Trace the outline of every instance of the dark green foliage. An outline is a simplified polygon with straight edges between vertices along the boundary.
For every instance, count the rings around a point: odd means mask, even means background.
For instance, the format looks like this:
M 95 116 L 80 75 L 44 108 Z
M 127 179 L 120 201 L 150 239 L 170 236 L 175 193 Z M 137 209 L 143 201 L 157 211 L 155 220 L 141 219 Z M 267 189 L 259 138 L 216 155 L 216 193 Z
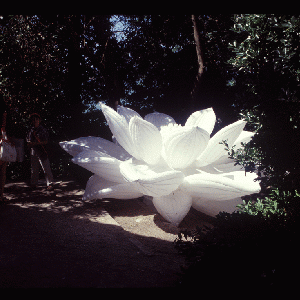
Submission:
M 93 120 L 83 112 L 89 107 L 85 105 L 96 101 L 102 96 L 109 98 L 103 81 L 106 74 L 101 73 L 101 57 L 104 51 L 106 41 L 111 36 L 109 16 L 36 15 L 32 16 L 14 15 L 12 16 L 2 16 L 0 23 L 1 38 L 0 42 L 1 56 L 1 91 L 4 95 L 6 101 L 11 106 L 10 117 L 22 133 L 27 131 L 29 113 L 37 112 L 41 115 L 45 126 L 51 131 L 53 139 L 63 139 L 90 134 L 92 128 L 99 119 L 93 116 Z
M 249 287 L 253 290 L 257 291 L 261 289 L 268 290 L 273 290 L 287 288 L 293 288 L 297 280 L 296 274 L 299 267 L 299 245 L 297 237 L 299 236 L 299 219 L 275 215 L 266 219 L 262 214 L 253 215 L 238 212 L 233 214 L 221 213 L 217 216 L 212 229 L 200 228 L 193 232 L 187 232 L 181 233 L 175 242 L 176 248 L 187 258 L 187 265 L 183 270 L 180 286 L 185 287 L 197 287 L 203 292 L 208 292 L 215 288 L 220 289 L 227 289 Z
M 283 216 L 289 218 L 292 216 L 294 218 L 300 214 L 300 195 L 297 190 L 289 191 L 282 191 L 277 188 L 273 188 L 268 190 L 267 195 L 264 196 L 261 194 L 256 195 L 256 197 L 244 197 L 249 199 L 243 199 L 243 204 L 238 206 L 243 212 L 252 215 L 261 215 L 264 217 Z
M 190 233 L 186 240 L 182 233 L 176 242 L 178 249 L 186 256 L 188 264 L 183 271 L 181 285 L 187 287 L 198 287 L 203 291 L 211 291 L 215 289 L 242 288 L 246 294 L 247 288 L 258 291 L 262 288 L 267 290 L 292 289 L 297 285 L 297 271 L 299 267 L 299 248 L 298 244 L 299 228 L 299 178 L 299 124 L 300 99 L 299 94 L 299 17 L 290 15 L 242 15 L 233 16 L 232 41 L 228 40 L 234 55 L 228 61 L 232 77 L 228 82 L 228 89 L 233 97 L 232 107 L 247 121 L 246 129 L 257 133 L 250 142 L 241 150 L 227 149 L 230 157 L 250 171 L 259 170 L 263 194 L 245 197 L 244 205 L 240 206 L 241 212 L 231 214 L 219 213 L 212 229 L 202 228 Z
M 269 104 L 268 101 L 283 100 L 297 101 L 299 98 L 297 87 L 299 84 L 299 52 L 298 48 L 299 42 L 299 20 L 298 16 L 288 15 L 264 14 L 243 14 L 234 16 L 235 23 L 233 29 L 237 36 L 230 44 L 232 49 L 236 55 L 229 60 L 232 67 L 236 68 L 235 85 L 240 97 L 246 96 L 243 101 L 237 101 L 236 105 L 242 108 L 250 104 L 251 106 L 256 105 Z
M 296 191 L 280 191 L 277 187 L 268 191 L 267 196 L 255 195 L 244 197 L 244 204 L 239 206 L 240 210 L 231 214 L 223 212 L 218 214 L 216 218 L 212 223 L 213 227 L 203 227 L 189 232 L 183 230 L 175 241 L 175 246 L 186 258 L 186 265 L 182 270 L 182 275 L 179 285 L 185 287 L 193 287 L 197 285 L 201 290 L 208 291 L 214 287 L 223 288 L 238 288 L 246 285 L 257 291 L 272 291 L 290 289 L 294 290 L 297 279 L 296 273 L 300 266 L 298 237 L 300 233 L 300 194 Z
M 1 63 L 0 68 L 0 76 L 1 92 L 10 108 L 8 113 L 7 130 L 9 135 L 24 139 L 30 126 L 29 117 L 31 113 L 36 112 L 41 115 L 43 124 L 49 132 L 50 136 L 49 152 L 51 164 L 56 178 L 62 171 L 62 166 L 67 167 L 66 162 L 62 162 L 55 154 L 64 157 L 63 151 L 57 152 L 59 141 L 68 140 L 87 135 L 107 137 L 107 131 L 102 114 L 91 111 L 87 105 L 96 102 L 101 95 L 109 99 L 109 92 L 103 83 L 106 74 L 100 72 L 102 66 L 100 61 L 105 49 L 105 44 L 110 36 L 110 27 L 109 16 L 36 15 L 32 16 L 16 15 L 10 15 L 0 17 L 0 29 L 1 33 L 0 46 Z M 10 165 L 7 170 L 7 179 L 21 180 L 30 178 L 30 160 L 25 142 L 25 161 L 21 163 L 15 163 Z M 80 169 L 75 172 L 80 173 Z
M 299 189 L 300 184 L 299 179 L 300 162 L 298 152 L 300 140 L 299 122 L 300 100 L 299 90 L 300 82 L 299 46 L 300 40 L 299 33 L 300 25 L 298 16 L 269 14 L 265 15 L 243 14 L 234 16 L 235 23 L 233 29 L 236 37 L 231 43 L 231 48 L 235 54 L 229 61 L 231 67 L 235 70 L 231 88 L 234 95 L 234 106 L 247 122 L 246 130 L 254 130 L 258 133 L 247 147 L 245 158 L 236 158 L 245 165 L 249 165 L 253 162 L 259 160 L 259 170 L 266 175 L 263 179 L 265 186 L 275 186 L 285 190 Z

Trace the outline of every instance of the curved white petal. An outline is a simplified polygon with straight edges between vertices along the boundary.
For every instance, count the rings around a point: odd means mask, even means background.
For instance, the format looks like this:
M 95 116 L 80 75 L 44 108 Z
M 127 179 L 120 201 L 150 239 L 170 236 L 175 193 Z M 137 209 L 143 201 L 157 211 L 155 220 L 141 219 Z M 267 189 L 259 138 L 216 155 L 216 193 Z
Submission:
M 149 164 L 155 164 L 159 162 L 161 154 L 162 144 L 162 138 L 160 133 L 156 126 L 151 123 L 140 118 L 136 116 L 131 118 L 129 125 L 129 131 L 136 150 L 144 161 Z
M 172 223 L 178 227 L 179 224 L 190 210 L 192 203 L 192 197 L 183 192 L 179 190 L 177 190 L 166 196 L 158 197 L 154 197 L 152 201 L 159 214 L 168 221 Z
M 231 147 L 237 138 L 239 137 L 245 126 L 246 122 L 242 120 L 240 120 L 227 126 L 223 128 L 219 131 L 210 139 L 206 148 L 202 153 L 197 159 L 197 164 L 199 167 L 207 165 L 217 160 L 222 156 L 227 154 L 227 151 L 225 149 L 225 145 L 221 143 L 225 140 L 227 141 L 229 147 Z
M 209 136 L 208 132 L 198 127 L 178 127 L 170 131 L 169 135 L 164 137 L 164 146 L 163 157 L 170 167 L 177 169 L 182 169 L 187 167 L 194 162 L 201 152 L 205 149 L 207 145 L 209 140 Z
M 90 177 L 87 183 L 84 195 L 83 196 L 83 200 L 89 200 L 106 198 L 127 199 L 132 199 L 141 197 L 143 194 L 138 191 L 134 188 L 134 185 L 130 183 L 120 184 L 106 180 L 96 175 Z
M 72 159 L 73 162 L 90 171 L 108 180 L 115 182 L 122 183 L 126 182 L 120 171 L 120 165 L 121 161 L 104 153 L 96 151 L 91 150 L 87 150 L 80 153 Z
M 193 198 L 192 203 L 192 207 L 199 211 L 203 212 L 203 213 L 214 217 L 220 212 L 226 212 L 231 213 L 239 209 L 236 206 L 243 203 L 242 199 L 240 198 L 236 198 L 228 200 L 218 201 L 206 200 L 208 199 L 202 198 Z
M 101 108 L 104 115 L 106 119 L 110 129 L 113 135 L 117 140 L 120 145 L 130 154 L 138 159 L 140 158 L 135 148 L 130 135 L 128 122 L 127 122 L 125 117 L 120 115 L 114 110 L 106 105 L 102 103 L 101 104 Z
M 245 131 L 243 130 L 236 140 L 234 141 L 233 145 L 235 145 L 234 151 L 235 150 L 236 150 L 242 147 L 241 143 L 243 143 L 245 144 L 251 141 L 252 138 L 255 134 L 255 132 Z
M 220 157 L 220 158 L 209 165 L 200 168 L 206 172 L 211 173 L 211 172 L 206 170 L 206 168 L 211 167 L 216 169 L 217 171 L 222 172 L 227 172 L 240 171 L 245 169 L 240 165 L 236 164 L 234 159 L 231 159 L 227 154 Z M 247 143 L 251 140 L 255 133 L 253 132 L 246 131 L 242 131 L 240 135 L 234 143 L 235 147 L 235 151 L 241 148 L 242 147 L 241 143 Z
M 166 114 L 157 112 L 152 113 L 148 114 L 143 118 L 147 121 L 153 124 L 159 129 L 163 126 L 167 126 L 169 124 L 176 124 L 175 120 L 170 116 Z
M 83 147 L 82 147 L 75 142 L 75 140 L 70 140 L 72 141 L 65 141 L 59 142 L 60 147 L 72 156 L 76 156 L 78 154 L 82 151 L 83 151 Z
M 228 155 L 224 155 L 217 160 L 211 164 L 207 166 L 203 167 L 200 169 L 206 171 L 206 168 L 210 167 L 215 169 L 219 172 L 227 173 L 229 172 L 245 170 L 244 169 L 241 165 L 236 164 L 235 166 L 235 160 L 230 158 Z M 208 172 L 210 173 L 209 170 Z
M 117 111 L 119 114 L 120 115 L 124 116 L 128 124 L 129 124 L 131 118 L 135 116 L 139 117 L 140 118 L 142 117 L 135 111 L 129 108 L 122 106 L 118 105 L 117 107 Z
M 246 173 L 246 177 L 244 171 L 237 171 L 229 173 L 223 173 L 218 175 L 205 173 L 193 175 L 185 177 L 185 178 L 180 188 L 185 192 L 193 197 L 198 198 L 198 197 L 213 201 L 218 200 L 227 200 L 243 196 L 249 194 L 256 193 L 260 191 L 260 187 L 259 182 L 253 180 L 258 176 L 253 173 Z
M 80 152 L 88 150 L 92 150 L 101 152 L 118 159 L 124 161 L 132 157 L 130 154 L 121 147 L 112 142 L 111 142 L 100 137 L 95 137 L 90 136 L 86 137 L 81 137 L 74 140 L 61 142 L 59 143 L 62 148 L 67 152 L 73 156 L 77 156 Z
M 190 115 L 185 124 L 185 126 L 197 126 L 205 130 L 209 133 L 209 136 L 211 134 L 215 125 L 216 120 L 216 116 L 212 108 L 208 108 L 203 110 L 197 111 Z
M 118 184 L 118 183 L 107 180 L 102 178 L 97 175 L 94 175 L 90 177 L 86 185 L 86 187 L 85 192 L 83 196 L 83 200 L 89 200 L 98 199 L 102 198 L 98 195 L 99 190 L 105 189 Z
M 129 160 L 120 164 L 120 170 L 125 179 L 129 182 L 134 182 L 137 186 L 139 191 L 145 195 L 148 195 L 154 197 L 159 197 L 167 195 L 176 190 L 183 180 L 184 176 L 183 172 L 172 170 L 162 166 L 157 167 L 156 165 L 152 167 L 148 165 L 135 162 Z

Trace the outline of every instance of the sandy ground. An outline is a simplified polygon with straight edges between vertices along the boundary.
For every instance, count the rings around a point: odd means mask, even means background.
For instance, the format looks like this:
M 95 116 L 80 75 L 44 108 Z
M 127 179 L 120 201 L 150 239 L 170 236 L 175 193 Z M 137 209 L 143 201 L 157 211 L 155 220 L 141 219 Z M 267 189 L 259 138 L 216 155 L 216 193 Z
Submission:
M 184 266 L 184 258 L 177 253 L 173 243 L 179 230 L 185 228 L 191 229 L 204 224 L 209 225 L 210 218 L 192 209 L 186 217 L 177 228 L 165 221 L 156 211 L 154 207 L 142 199 L 126 200 L 107 199 L 88 202 L 82 200 L 83 189 L 73 181 L 64 181 L 57 184 L 54 191 L 49 192 L 45 188 L 43 182 L 33 191 L 23 182 L 5 184 L 5 195 L 9 200 L 6 204 L 0 206 L 0 287 L 174 287 L 178 285 L 180 266 Z

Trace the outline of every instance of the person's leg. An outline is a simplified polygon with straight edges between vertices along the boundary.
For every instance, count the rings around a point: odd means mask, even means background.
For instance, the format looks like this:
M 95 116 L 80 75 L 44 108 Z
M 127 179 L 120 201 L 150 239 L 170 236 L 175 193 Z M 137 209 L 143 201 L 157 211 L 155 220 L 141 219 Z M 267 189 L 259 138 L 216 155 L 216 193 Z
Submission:
M 53 181 L 53 175 L 51 170 L 50 163 L 49 159 L 48 158 L 44 160 L 41 160 L 40 158 L 40 162 L 44 172 L 47 184 L 47 186 L 51 185 Z
M 7 162 L 1 161 L 0 162 L 0 200 L 1 202 L 4 198 L 3 196 L 5 183 L 6 179 L 6 170 Z
M 38 184 L 39 176 L 39 160 L 37 156 L 33 155 L 31 155 L 31 185 L 34 186 Z

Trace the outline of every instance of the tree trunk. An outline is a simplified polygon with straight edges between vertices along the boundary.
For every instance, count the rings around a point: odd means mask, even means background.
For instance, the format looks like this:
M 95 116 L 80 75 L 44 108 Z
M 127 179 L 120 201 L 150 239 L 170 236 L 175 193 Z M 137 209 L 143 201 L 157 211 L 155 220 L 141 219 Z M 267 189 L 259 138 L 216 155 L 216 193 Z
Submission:
M 194 39 L 196 47 L 197 58 L 198 62 L 198 71 L 195 82 L 194 87 L 191 93 L 191 105 L 190 109 L 194 111 L 195 105 L 195 99 L 197 96 L 198 91 L 199 93 L 200 81 L 204 71 L 204 65 L 203 56 L 201 48 L 200 37 L 198 28 L 197 23 L 197 17 L 194 15 L 191 16 L 192 20 L 194 33 Z

